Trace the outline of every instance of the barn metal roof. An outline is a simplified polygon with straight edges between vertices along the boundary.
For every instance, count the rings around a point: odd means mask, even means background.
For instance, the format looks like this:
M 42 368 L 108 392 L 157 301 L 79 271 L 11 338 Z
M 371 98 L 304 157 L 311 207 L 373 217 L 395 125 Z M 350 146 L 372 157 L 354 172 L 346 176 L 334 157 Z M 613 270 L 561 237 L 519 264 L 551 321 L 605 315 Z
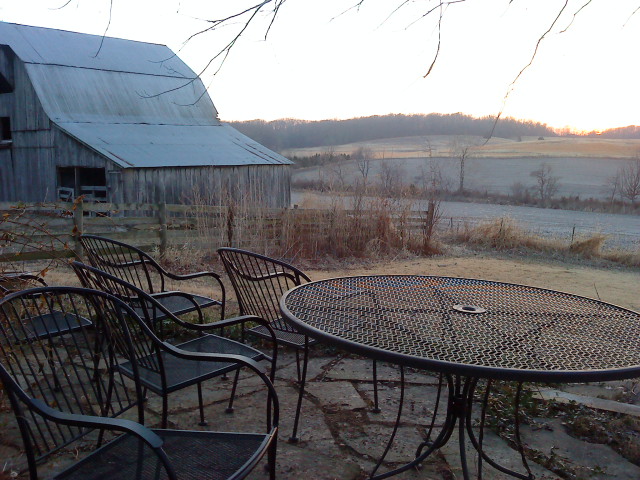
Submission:
M 63 130 L 86 145 L 103 154 L 124 168 L 198 166 L 212 165 L 291 164 L 289 160 L 259 144 L 219 121 L 217 111 L 198 76 L 166 46 L 100 36 L 0 22 L 0 44 L 9 46 L 24 63 L 34 88 L 48 117 Z
M 213 126 L 192 126 L 125 124 L 98 125 L 89 123 L 59 123 L 60 127 L 72 136 L 106 156 L 124 168 L 138 167 L 143 168 L 159 167 L 226 166 L 233 166 L 263 164 L 288 164 L 292 162 L 247 137 L 228 125 L 224 124 Z M 129 163 L 131 159 L 136 159 L 134 164 Z

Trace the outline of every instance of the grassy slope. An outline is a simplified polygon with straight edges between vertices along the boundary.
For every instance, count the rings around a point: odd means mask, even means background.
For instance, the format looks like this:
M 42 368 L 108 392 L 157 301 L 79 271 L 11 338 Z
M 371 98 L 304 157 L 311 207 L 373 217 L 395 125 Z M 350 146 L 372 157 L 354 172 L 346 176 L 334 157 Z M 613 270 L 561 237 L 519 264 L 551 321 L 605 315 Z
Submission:
M 521 141 L 499 138 L 493 138 L 484 146 L 484 139 L 478 137 L 462 137 L 462 141 L 474 144 L 474 157 L 550 157 L 632 158 L 640 153 L 640 140 L 619 140 L 595 138 L 575 138 L 551 137 L 540 140 L 530 137 L 523 137 Z M 455 136 L 415 136 L 359 142 L 331 147 L 336 154 L 350 154 L 360 147 L 370 148 L 374 153 L 376 158 L 396 158 L 427 157 L 430 148 L 432 156 L 451 156 L 452 145 L 455 140 Z M 327 153 L 331 148 L 329 146 L 285 150 L 282 154 L 289 157 Z

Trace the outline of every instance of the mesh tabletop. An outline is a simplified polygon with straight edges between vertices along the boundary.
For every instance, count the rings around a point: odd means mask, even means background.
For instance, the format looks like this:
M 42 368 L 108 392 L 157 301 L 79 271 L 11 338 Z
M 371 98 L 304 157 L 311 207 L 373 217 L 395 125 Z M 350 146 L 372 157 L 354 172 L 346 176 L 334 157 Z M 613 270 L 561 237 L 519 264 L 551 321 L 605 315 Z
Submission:
M 426 276 L 363 276 L 332 279 L 309 283 L 290 290 L 281 300 L 281 309 L 286 319 L 312 337 L 373 358 L 408 366 L 464 375 L 527 381 L 596 381 L 640 377 L 640 314 L 596 300 L 539 288 L 480 280 Z

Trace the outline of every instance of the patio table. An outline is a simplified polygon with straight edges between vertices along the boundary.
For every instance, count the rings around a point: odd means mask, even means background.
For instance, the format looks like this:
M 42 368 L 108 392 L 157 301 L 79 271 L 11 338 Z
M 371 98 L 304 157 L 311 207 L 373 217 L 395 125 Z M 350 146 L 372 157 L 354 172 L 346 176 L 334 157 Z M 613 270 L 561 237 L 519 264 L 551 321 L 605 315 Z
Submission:
M 465 480 L 470 477 L 466 457 L 467 438 L 479 453 L 478 477 L 484 461 L 503 472 L 520 479 L 534 479 L 526 459 L 520 438 L 518 415 L 522 382 L 580 382 L 617 380 L 640 377 L 640 313 L 593 299 L 536 287 L 473 279 L 433 276 L 399 275 L 347 277 L 316 281 L 293 288 L 282 297 L 280 305 L 284 318 L 310 337 L 360 355 L 401 366 L 402 392 L 396 425 L 385 451 L 371 475 L 371 479 L 382 479 L 402 472 L 419 464 L 430 454 L 447 443 L 457 424 L 462 468 Z M 404 366 L 439 372 L 443 375 L 449 392 L 446 417 L 439 434 L 432 441 L 429 435 L 417 449 L 414 458 L 404 466 L 375 475 L 393 441 L 400 420 L 404 387 Z M 525 472 L 509 470 L 493 461 L 483 450 L 483 432 L 489 389 L 488 384 L 483 400 L 478 435 L 473 431 L 471 414 L 476 387 L 480 379 L 489 383 L 496 379 L 518 382 L 515 404 L 515 436 Z

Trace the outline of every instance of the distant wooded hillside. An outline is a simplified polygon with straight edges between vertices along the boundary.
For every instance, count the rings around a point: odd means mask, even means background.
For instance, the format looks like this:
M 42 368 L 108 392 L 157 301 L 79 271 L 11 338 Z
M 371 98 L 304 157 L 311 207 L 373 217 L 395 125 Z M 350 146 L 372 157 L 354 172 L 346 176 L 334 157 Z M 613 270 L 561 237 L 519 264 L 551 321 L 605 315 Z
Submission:
M 587 135 L 591 137 L 600 136 L 604 138 L 617 139 L 640 139 L 640 126 L 629 126 L 617 128 L 609 129 L 602 132 L 591 132 Z
M 494 117 L 478 118 L 458 113 L 454 114 L 433 114 L 426 115 L 395 115 L 375 116 L 341 120 L 310 121 L 293 119 L 284 119 L 272 121 L 256 120 L 237 122 L 230 122 L 232 126 L 251 138 L 276 151 L 297 148 L 341 145 L 378 139 L 427 135 L 470 135 L 487 137 L 494 126 Z M 503 118 L 498 123 L 493 133 L 494 137 L 510 138 L 515 139 L 526 136 L 538 136 L 545 137 L 556 136 L 560 133 L 545 124 L 526 120 Z M 629 139 L 640 138 L 640 127 L 631 126 L 598 132 L 592 132 L 584 136 L 599 136 L 605 138 Z
M 246 135 L 269 148 L 279 151 L 286 149 L 337 145 L 378 139 L 425 135 L 462 135 L 489 136 L 495 120 L 490 117 L 477 118 L 468 115 L 458 114 L 396 115 L 375 116 L 341 120 L 310 121 L 293 119 L 284 119 L 272 121 L 256 120 L 229 123 Z M 556 134 L 553 129 L 544 124 L 528 121 L 506 118 L 500 120 L 492 135 L 505 138 L 516 138 L 520 136 L 552 136 Z

